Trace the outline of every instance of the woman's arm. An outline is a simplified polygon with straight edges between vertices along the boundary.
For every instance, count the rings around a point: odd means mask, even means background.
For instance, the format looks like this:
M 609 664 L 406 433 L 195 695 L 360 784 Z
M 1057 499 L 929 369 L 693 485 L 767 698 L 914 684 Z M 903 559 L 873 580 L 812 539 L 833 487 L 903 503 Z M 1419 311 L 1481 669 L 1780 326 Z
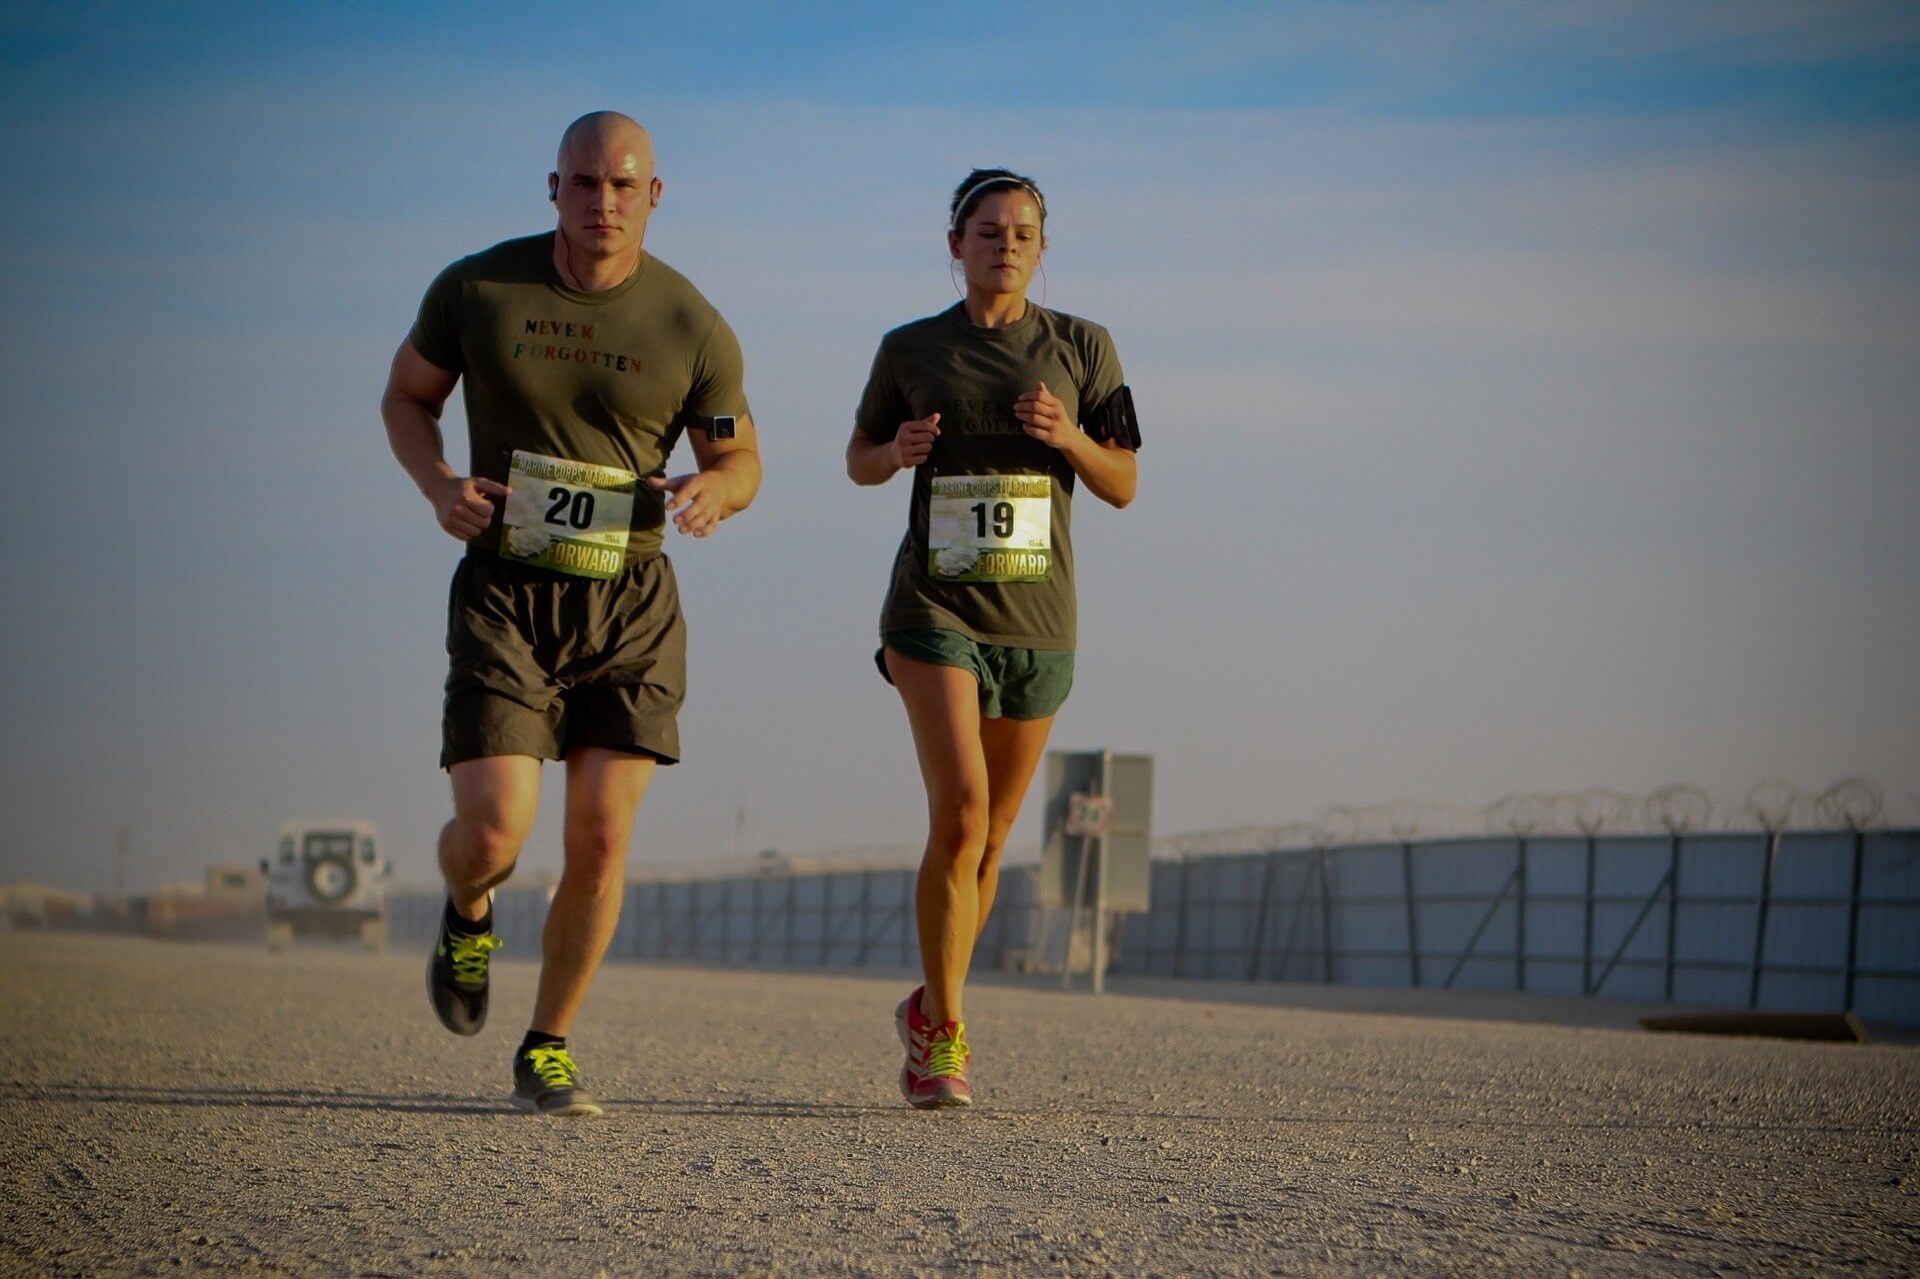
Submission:
M 1013 410 L 1030 436 L 1063 453 L 1079 479 L 1097 498 L 1117 508 L 1124 508 L 1133 500 L 1137 489 L 1137 461 L 1134 451 L 1112 441 L 1102 442 L 1093 439 L 1067 416 L 1064 404 L 1040 382 L 1036 390 L 1019 396 Z
M 848 476 L 859 486 L 883 484 L 901 470 L 916 466 L 927 458 L 939 433 L 940 414 L 936 412 L 925 418 L 902 423 L 893 439 L 885 442 L 874 440 L 856 427 L 845 450 Z

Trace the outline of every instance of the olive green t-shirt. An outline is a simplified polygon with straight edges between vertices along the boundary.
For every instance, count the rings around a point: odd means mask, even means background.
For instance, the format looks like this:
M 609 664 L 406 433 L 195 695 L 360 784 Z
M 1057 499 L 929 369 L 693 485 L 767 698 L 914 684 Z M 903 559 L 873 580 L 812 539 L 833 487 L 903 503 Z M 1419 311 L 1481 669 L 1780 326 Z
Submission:
M 643 254 L 633 277 L 605 293 L 581 293 L 563 284 L 553 264 L 553 232 L 508 241 L 454 263 L 439 274 L 427 290 L 408 340 L 425 360 L 461 376 L 474 474 L 506 484 L 514 450 L 630 471 L 639 476 L 661 475 L 682 428 L 674 419 L 683 412 L 704 417 L 748 414 L 739 341 L 719 313 L 683 276 L 651 254 Z M 630 562 L 660 549 L 664 523 L 664 497 L 641 484 L 635 493 L 626 555 Z M 494 524 L 469 547 L 497 551 L 502 512 L 496 508 Z
M 900 546 L 879 629 L 887 631 L 929 628 L 955 630 L 985 644 L 1068 651 L 1077 645 L 1070 503 L 1076 476 L 1062 453 L 1027 435 L 1013 411 L 1014 400 L 1043 382 L 1075 421 L 1082 421 L 1124 383 L 1122 370 L 1107 330 L 1088 321 L 1030 304 L 1022 320 L 1000 329 L 975 326 L 959 303 L 943 313 L 896 328 L 883 337 L 856 414 L 856 430 L 876 442 L 891 441 L 902 422 L 942 414 L 930 458 L 914 469 L 907 533 Z

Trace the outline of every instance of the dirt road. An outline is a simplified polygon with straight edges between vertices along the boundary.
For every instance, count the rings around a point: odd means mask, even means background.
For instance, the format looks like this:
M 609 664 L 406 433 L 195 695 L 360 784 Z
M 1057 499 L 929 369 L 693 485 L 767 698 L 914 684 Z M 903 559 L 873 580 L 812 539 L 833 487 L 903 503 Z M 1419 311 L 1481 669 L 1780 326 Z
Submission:
M 899 1103 L 891 1008 L 905 989 L 900 979 L 615 966 L 603 970 L 572 1047 L 609 1113 L 599 1121 L 531 1118 L 507 1106 L 508 1060 L 530 1006 L 535 968 L 523 958 L 497 963 L 494 1020 L 476 1040 L 446 1035 L 426 1009 L 420 956 L 301 946 L 275 957 L 253 947 L 0 932 L 0 1271 L 68 1276 L 226 1271 L 273 1275 L 734 1274 L 795 1275 L 1630 1275 L 1911 1273 L 1920 1260 L 1920 1049 L 1678 1037 L 1603 1029 L 976 987 L 969 1003 L 980 1105 L 970 1112 L 916 1114 Z

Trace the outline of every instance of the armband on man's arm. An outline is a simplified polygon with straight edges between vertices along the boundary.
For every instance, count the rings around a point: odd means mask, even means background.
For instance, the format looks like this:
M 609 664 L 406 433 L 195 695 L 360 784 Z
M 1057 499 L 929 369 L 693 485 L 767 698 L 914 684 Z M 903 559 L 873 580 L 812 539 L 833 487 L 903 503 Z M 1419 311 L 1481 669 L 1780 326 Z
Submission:
M 1142 444 L 1137 417 L 1129 387 L 1123 384 L 1114 391 L 1083 422 L 1083 430 L 1096 441 L 1105 443 L 1110 441 L 1130 450 L 1138 451 Z
M 732 415 L 706 416 L 683 410 L 674 419 L 675 424 L 684 429 L 698 430 L 704 433 L 711 442 L 735 438 L 736 417 Z

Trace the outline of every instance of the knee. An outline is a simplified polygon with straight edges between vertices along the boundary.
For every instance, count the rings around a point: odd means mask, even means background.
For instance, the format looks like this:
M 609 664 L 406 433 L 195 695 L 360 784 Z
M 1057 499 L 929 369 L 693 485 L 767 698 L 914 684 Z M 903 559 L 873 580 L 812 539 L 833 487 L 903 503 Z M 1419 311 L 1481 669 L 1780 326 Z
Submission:
M 945 864 L 955 873 L 976 874 L 989 841 L 988 807 L 985 795 L 962 794 L 937 805 L 933 811 L 932 836 L 929 846 L 929 857 Z
M 525 830 L 497 813 L 459 819 L 453 824 L 455 837 L 452 841 L 452 870 L 468 880 L 477 883 L 502 878 L 515 861 L 525 836 Z
M 589 890 L 598 895 L 616 892 L 623 880 L 626 848 L 625 832 L 615 823 L 593 820 L 570 822 L 566 834 L 565 877 L 573 882 L 573 887 Z

